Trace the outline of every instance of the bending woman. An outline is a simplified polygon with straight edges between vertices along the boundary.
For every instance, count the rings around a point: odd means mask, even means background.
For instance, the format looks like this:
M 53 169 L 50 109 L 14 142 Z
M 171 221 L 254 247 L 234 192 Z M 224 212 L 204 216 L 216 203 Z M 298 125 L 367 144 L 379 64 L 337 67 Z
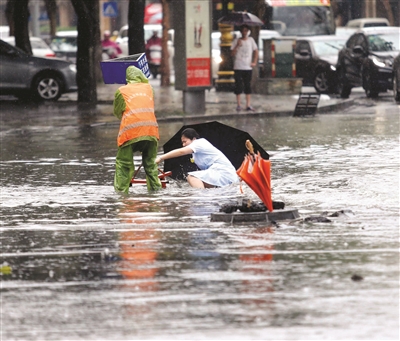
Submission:
M 186 128 L 181 135 L 181 139 L 183 147 L 171 151 L 161 156 L 157 157 L 155 161 L 157 164 L 164 160 L 191 154 L 193 154 L 194 162 L 200 170 L 191 172 L 188 173 L 187 180 L 192 187 L 199 188 L 209 188 L 226 186 L 239 181 L 235 168 L 225 155 L 204 138 L 200 138 L 199 134 L 193 128 Z

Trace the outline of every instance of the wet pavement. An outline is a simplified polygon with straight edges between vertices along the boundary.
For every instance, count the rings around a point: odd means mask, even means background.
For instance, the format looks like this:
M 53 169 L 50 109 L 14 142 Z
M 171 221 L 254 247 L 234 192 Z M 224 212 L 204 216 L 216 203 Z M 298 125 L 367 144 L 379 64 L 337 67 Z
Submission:
M 204 119 L 209 120 L 218 119 L 234 115 L 246 115 L 252 117 L 265 115 L 284 116 L 289 116 L 293 115 L 299 96 L 298 94 L 272 95 L 253 94 L 251 103 L 256 112 L 236 111 L 236 96 L 231 92 L 216 91 L 215 88 L 209 90 L 205 90 L 205 105 L 206 109 L 203 115 L 192 115 L 183 111 L 183 92 L 175 89 L 173 85 L 166 87 L 160 87 L 160 79 L 150 79 L 150 83 L 153 87 L 155 91 L 155 111 L 159 120 L 195 120 Z M 353 91 L 353 95 L 348 99 L 342 99 L 335 95 L 321 95 L 318 106 L 318 113 L 330 112 L 330 111 L 347 108 L 354 104 L 354 98 L 359 97 L 363 92 L 358 88 Z M 99 104 L 106 105 L 112 104 L 115 91 L 122 85 L 114 84 L 99 84 L 97 88 L 98 100 Z M 77 93 L 71 93 L 62 95 L 60 102 L 75 103 L 77 99 Z M 301 92 L 308 93 L 315 93 L 314 89 L 310 87 L 303 87 Z
M 166 189 L 155 193 L 148 193 L 144 185 L 133 186 L 128 197 L 115 194 L 112 186 L 118 124 L 111 114 L 110 99 L 93 107 L 77 105 L 73 100 L 39 105 L 1 102 L 1 192 L 0 215 L 1 267 L 1 340 L 394 340 L 399 338 L 399 108 L 388 95 L 373 101 L 356 92 L 350 99 L 353 104 L 344 111 L 337 107 L 312 117 L 298 118 L 287 115 L 236 114 L 233 94 L 213 94 L 232 115 L 221 116 L 226 109 L 220 109 L 218 121 L 247 131 L 271 154 L 273 199 L 299 210 L 300 219 L 272 223 L 233 223 L 211 222 L 210 215 L 223 205 L 243 198 L 258 199 L 245 184 L 241 193 L 239 186 L 201 191 L 190 188 L 186 182 L 171 180 Z M 188 120 L 204 121 L 204 117 L 188 118 L 167 110 L 159 102 L 156 109 L 160 117 L 160 148 Z M 321 222 L 308 217 L 327 217 L 329 222 Z

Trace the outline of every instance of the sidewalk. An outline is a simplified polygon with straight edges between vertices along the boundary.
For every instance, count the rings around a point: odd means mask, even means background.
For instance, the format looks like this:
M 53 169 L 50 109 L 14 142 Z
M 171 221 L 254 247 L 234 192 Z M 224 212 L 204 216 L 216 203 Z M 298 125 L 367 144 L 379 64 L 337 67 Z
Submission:
M 252 94 L 252 98 L 251 102 L 256 112 L 236 111 L 236 96 L 231 92 L 225 92 L 217 91 L 213 88 L 209 90 L 205 90 L 206 108 L 204 115 L 200 115 L 208 120 L 217 119 L 223 117 L 236 115 L 259 116 L 267 115 L 278 116 L 292 116 L 294 112 L 299 95 L 268 95 Z M 178 120 L 194 118 L 199 118 L 199 115 L 191 115 L 183 112 L 183 93 L 179 90 L 175 90 L 174 84 L 168 87 L 160 87 L 160 79 L 151 79 L 150 82 L 154 89 L 155 95 L 155 109 L 158 120 Z M 317 114 L 341 109 L 353 105 L 354 99 L 343 99 L 328 95 L 321 95 L 317 109 Z M 115 91 L 122 85 L 119 84 L 100 84 L 97 88 L 98 104 L 112 105 Z M 77 101 L 77 93 L 70 93 L 63 95 L 60 101 Z M 303 87 L 302 91 L 306 93 L 315 93 L 314 89 L 310 87 Z M 244 94 L 243 99 L 244 105 Z

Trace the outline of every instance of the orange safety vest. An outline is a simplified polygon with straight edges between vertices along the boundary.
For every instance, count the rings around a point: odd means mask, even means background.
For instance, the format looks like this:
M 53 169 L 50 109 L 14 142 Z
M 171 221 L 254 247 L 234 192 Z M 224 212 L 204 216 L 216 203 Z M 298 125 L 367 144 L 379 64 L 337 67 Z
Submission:
M 154 100 L 152 87 L 148 84 L 144 83 L 135 83 L 133 84 L 128 84 L 119 88 L 120 91 L 126 103 L 126 108 L 122 116 L 119 133 L 117 138 L 118 146 L 122 145 L 126 142 L 138 137 L 147 136 L 153 136 L 159 139 L 159 133 L 158 126 L 154 112 Z

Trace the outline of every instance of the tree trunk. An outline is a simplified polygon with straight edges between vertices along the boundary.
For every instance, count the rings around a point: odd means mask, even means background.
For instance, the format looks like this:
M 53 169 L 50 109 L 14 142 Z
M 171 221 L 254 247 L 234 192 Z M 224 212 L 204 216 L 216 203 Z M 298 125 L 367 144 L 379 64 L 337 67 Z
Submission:
M 170 86 L 170 66 L 169 62 L 170 58 L 168 47 L 168 31 L 170 28 L 170 10 L 169 6 L 170 0 L 162 0 L 162 11 L 163 15 L 162 20 L 162 28 L 163 26 L 162 35 L 162 56 L 160 69 L 161 79 L 161 86 Z
M 50 23 L 50 37 L 54 37 L 56 35 L 57 17 L 57 7 L 56 0 L 45 0 L 45 4 Z
M 145 0 L 129 0 L 128 19 L 128 50 L 130 55 L 141 53 L 145 53 L 144 30 L 144 20 Z
M 253 14 L 257 16 L 261 20 L 263 20 L 266 12 L 266 7 L 265 0 L 257 0 L 257 1 L 253 9 Z M 258 45 L 260 27 L 259 26 L 255 26 L 251 28 L 251 35 L 254 39 L 257 45 Z M 260 49 L 260 46 L 257 47 Z
M 97 81 L 99 70 L 99 65 L 101 58 L 100 33 L 99 10 L 99 0 L 70 0 L 74 8 L 78 18 L 77 28 L 78 32 L 77 45 L 77 59 L 76 63 L 77 69 L 78 102 L 93 103 L 97 102 Z
M 29 37 L 29 28 L 28 24 L 30 15 L 28 6 L 29 0 L 18 0 L 18 6 L 16 6 L 13 11 L 14 34 L 15 38 L 15 45 L 27 53 L 32 55 L 32 50 Z
M 387 15 L 390 25 L 393 25 L 394 27 L 395 23 L 394 18 L 391 6 L 389 0 L 383 0 L 383 4 L 385 9 L 387 13 Z
M 5 12 L 6 17 L 9 27 L 9 35 L 11 36 L 15 36 L 15 32 L 14 17 L 15 2 L 12 0 L 7 0 L 7 2 Z

